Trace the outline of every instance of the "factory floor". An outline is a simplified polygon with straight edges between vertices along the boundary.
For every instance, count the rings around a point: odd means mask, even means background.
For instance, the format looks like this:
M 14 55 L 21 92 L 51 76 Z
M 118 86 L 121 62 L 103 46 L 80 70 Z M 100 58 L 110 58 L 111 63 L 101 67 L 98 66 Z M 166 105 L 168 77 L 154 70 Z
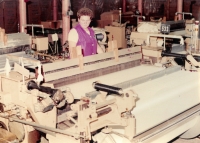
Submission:
M 168 143 L 200 143 L 200 138 L 189 139 L 189 140 L 177 138 L 177 139 L 174 140 Z

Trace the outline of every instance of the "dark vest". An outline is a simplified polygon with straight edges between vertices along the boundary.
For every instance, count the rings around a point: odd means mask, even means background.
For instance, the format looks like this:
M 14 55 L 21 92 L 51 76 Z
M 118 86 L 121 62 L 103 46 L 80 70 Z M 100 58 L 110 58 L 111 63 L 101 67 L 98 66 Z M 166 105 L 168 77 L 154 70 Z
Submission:
M 98 53 L 97 52 L 97 40 L 96 40 L 94 31 L 89 27 L 88 27 L 90 34 L 90 36 L 80 25 L 79 23 L 75 28 L 78 34 L 78 36 L 79 38 L 76 46 L 81 46 L 82 50 L 83 57 L 84 56 L 88 56 L 94 54 Z

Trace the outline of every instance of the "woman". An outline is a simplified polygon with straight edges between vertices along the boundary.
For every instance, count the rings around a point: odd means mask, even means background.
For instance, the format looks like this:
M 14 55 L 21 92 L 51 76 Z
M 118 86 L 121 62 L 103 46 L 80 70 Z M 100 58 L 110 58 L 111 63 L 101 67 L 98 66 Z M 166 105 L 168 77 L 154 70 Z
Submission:
M 93 30 L 89 27 L 91 20 L 93 17 L 93 12 L 88 8 L 82 8 L 77 12 L 78 22 L 79 24 L 70 30 L 69 34 L 68 35 L 69 48 L 73 48 L 77 46 L 81 46 L 82 50 L 82 52 L 83 56 L 87 56 L 92 55 L 98 53 L 103 53 L 103 51 L 100 46 L 99 46 L 95 37 L 95 34 Z

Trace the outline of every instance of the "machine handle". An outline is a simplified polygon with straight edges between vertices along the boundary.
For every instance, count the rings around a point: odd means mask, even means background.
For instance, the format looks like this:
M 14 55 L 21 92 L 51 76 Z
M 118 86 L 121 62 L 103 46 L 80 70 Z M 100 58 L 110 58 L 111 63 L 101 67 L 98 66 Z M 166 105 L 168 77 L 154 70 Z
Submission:
M 123 94 L 123 90 L 120 88 L 108 85 L 103 84 L 96 82 L 94 82 L 93 85 L 93 87 L 97 90 L 103 91 L 108 93 L 113 94 L 122 95 Z

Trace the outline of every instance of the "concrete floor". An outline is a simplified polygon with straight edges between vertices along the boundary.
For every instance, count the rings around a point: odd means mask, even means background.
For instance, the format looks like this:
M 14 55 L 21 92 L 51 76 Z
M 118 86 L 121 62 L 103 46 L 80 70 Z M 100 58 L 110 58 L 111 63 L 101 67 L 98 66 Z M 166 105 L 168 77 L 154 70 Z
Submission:
M 200 143 L 200 138 L 196 138 L 188 140 L 185 139 L 181 139 L 179 138 L 169 143 Z

